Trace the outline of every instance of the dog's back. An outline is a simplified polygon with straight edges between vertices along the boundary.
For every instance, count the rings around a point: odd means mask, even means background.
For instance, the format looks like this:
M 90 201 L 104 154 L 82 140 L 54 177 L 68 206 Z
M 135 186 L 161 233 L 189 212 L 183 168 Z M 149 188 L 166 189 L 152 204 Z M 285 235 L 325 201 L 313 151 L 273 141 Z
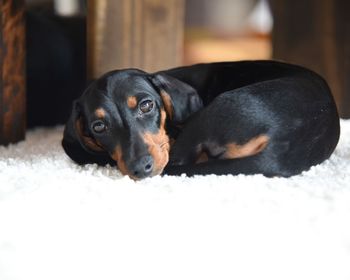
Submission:
M 329 88 L 324 79 L 315 73 L 302 67 L 273 61 L 244 61 L 229 63 L 199 64 L 194 66 L 171 69 L 167 73 L 193 86 L 201 97 L 210 112 L 199 113 L 195 120 L 191 120 L 192 124 L 187 124 L 189 131 L 194 134 L 204 134 L 198 130 L 208 131 L 199 142 L 213 141 L 224 142 L 247 143 L 257 135 L 266 134 L 269 138 L 269 143 L 262 153 L 251 158 L 251 173 L 262 173 L 268 175 L 277 175 L 288 176 L 297 174 L 329 158 L 338 143 L 339 135 L 339 119 L 336 106 Z M 191 172 L 191 167 L 181 170 L 181 166 L 173 167 L 178 171 L 173 172 L 170 166 L 166 171 L 170 174 L 178 174 L 182 172 L 193 174 L 209 172 L 215 162 L 198 164 Z M 221 174 L 246 173 L 249 168 L 250 163 L 240 165 L 239 160 L 247 163 L 248 159 L 241 160 L 237 158 L 234 168 L 230 168 L 227 162 L 227 169 L 223 165 L 215 172 Z M 186 140 L 189 136 L 183 135 L 171 150 L 174 162 L 185 153 L 189 153 L 189 149 L 179 148 L 190 145 Z M 225 131 L 225 140 L 218 139 L 214 140 L 221 131 Z M 209 122 L 205 118 L 212 118 Z M 204 128 L 201 123 L 207 124 Z M 206 171 L 200 172 L 201 168 Z

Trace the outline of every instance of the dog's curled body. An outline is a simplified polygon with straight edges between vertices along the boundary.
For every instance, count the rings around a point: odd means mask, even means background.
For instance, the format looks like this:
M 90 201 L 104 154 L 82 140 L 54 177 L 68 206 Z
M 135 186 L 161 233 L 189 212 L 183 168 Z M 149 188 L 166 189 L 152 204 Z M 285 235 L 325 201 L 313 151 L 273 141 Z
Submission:
M 339 137 L 339 119 L 335 103 L 325 80 L 317 74 L 302 67 L 274 61 L 242 61 L 202 64 L 176 68 L 151 74 L 135 69 L 118 70 L 107 73 L 91 84 L 82 96 L 74 102 L 73 111 L 64 131 L 63 146 L 67 154 L 78 163 L 117 164 L 122 173 L 138 179 L 159 174 L 178 175 L 184 173 L 188 175 L 203 174 L 263 174 L 267 176 L 292 176 L 322 162 L 330 156 L 336 147 Z M 99 125 L 104 128 L 99 132 L 93 131 Z

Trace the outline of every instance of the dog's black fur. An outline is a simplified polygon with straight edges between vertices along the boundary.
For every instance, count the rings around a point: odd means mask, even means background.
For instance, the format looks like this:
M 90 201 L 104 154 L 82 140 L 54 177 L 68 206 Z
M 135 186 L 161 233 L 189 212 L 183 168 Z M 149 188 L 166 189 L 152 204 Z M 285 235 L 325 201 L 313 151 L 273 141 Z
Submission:
M 78 163 L 117 164 L 122 173 L 138 179 L 162 173 L 176 175 L 183 173 L 188 175 L 201 174 L 263 174 L 267 176 L 281 176 L 288 177 L 299 173 L 329 158 L 336 146 L 339 138 L 339 119 L 336 107 L 328 85 L 319 75 L 307 69 L 298 66 L 272 61 L 242 61 L 205 64 L 176 68 L 151 74 L 135 69 L 118 70 L 107 73 L 91 84 L 80 98 L 74 102 L 73 111 L 64 131 L 63 146 L 67 154 Z M 169 149 L 171 158 L 168 163 Z

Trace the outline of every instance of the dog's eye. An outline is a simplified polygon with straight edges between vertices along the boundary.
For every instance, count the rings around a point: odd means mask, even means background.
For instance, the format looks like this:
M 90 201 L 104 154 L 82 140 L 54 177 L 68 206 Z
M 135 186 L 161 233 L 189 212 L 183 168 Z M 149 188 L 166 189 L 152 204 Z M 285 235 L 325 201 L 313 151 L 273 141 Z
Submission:
M 101 133 L 105 131 L 107 128 L 107 127 L 103 121 L 99 120 L 92 122 L 92 127 L 93 131 L 97 133 Z
M 154 102 L 151 100 L 144 100 L 146 101 L 142 101 L 139 105 L 140 110 L 142 113 L 146 113 L 151 111 L 152 110 L 154 106 Z

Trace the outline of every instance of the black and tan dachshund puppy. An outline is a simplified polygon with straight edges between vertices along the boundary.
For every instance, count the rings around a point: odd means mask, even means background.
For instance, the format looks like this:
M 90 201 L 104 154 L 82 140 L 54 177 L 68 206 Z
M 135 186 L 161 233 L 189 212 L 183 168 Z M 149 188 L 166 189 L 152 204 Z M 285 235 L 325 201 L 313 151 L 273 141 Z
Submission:
M 121 172 L 135 179 L 139 179 L 160 174 L 178 175 L 184 173 L 190 176 L 196 174 L 263 174 L 267 176 L 293 176 L 329 158 L 336 146 L 339 138 L 339 118 L 334 101 L 327 84 L 320 76 L 309 70 L 298 66 L 272 61 L 242 61 L 205 64 L 176 68 L 151 74 L 135 69 L 118 70 L 109 72 L 92 83 L 78 100 L 74 102 L 71 116 L 66 126 L 62 143 L 65 151 L 78 164 L 96 163 L 101 165 L 108 164 L 117 165 Z

